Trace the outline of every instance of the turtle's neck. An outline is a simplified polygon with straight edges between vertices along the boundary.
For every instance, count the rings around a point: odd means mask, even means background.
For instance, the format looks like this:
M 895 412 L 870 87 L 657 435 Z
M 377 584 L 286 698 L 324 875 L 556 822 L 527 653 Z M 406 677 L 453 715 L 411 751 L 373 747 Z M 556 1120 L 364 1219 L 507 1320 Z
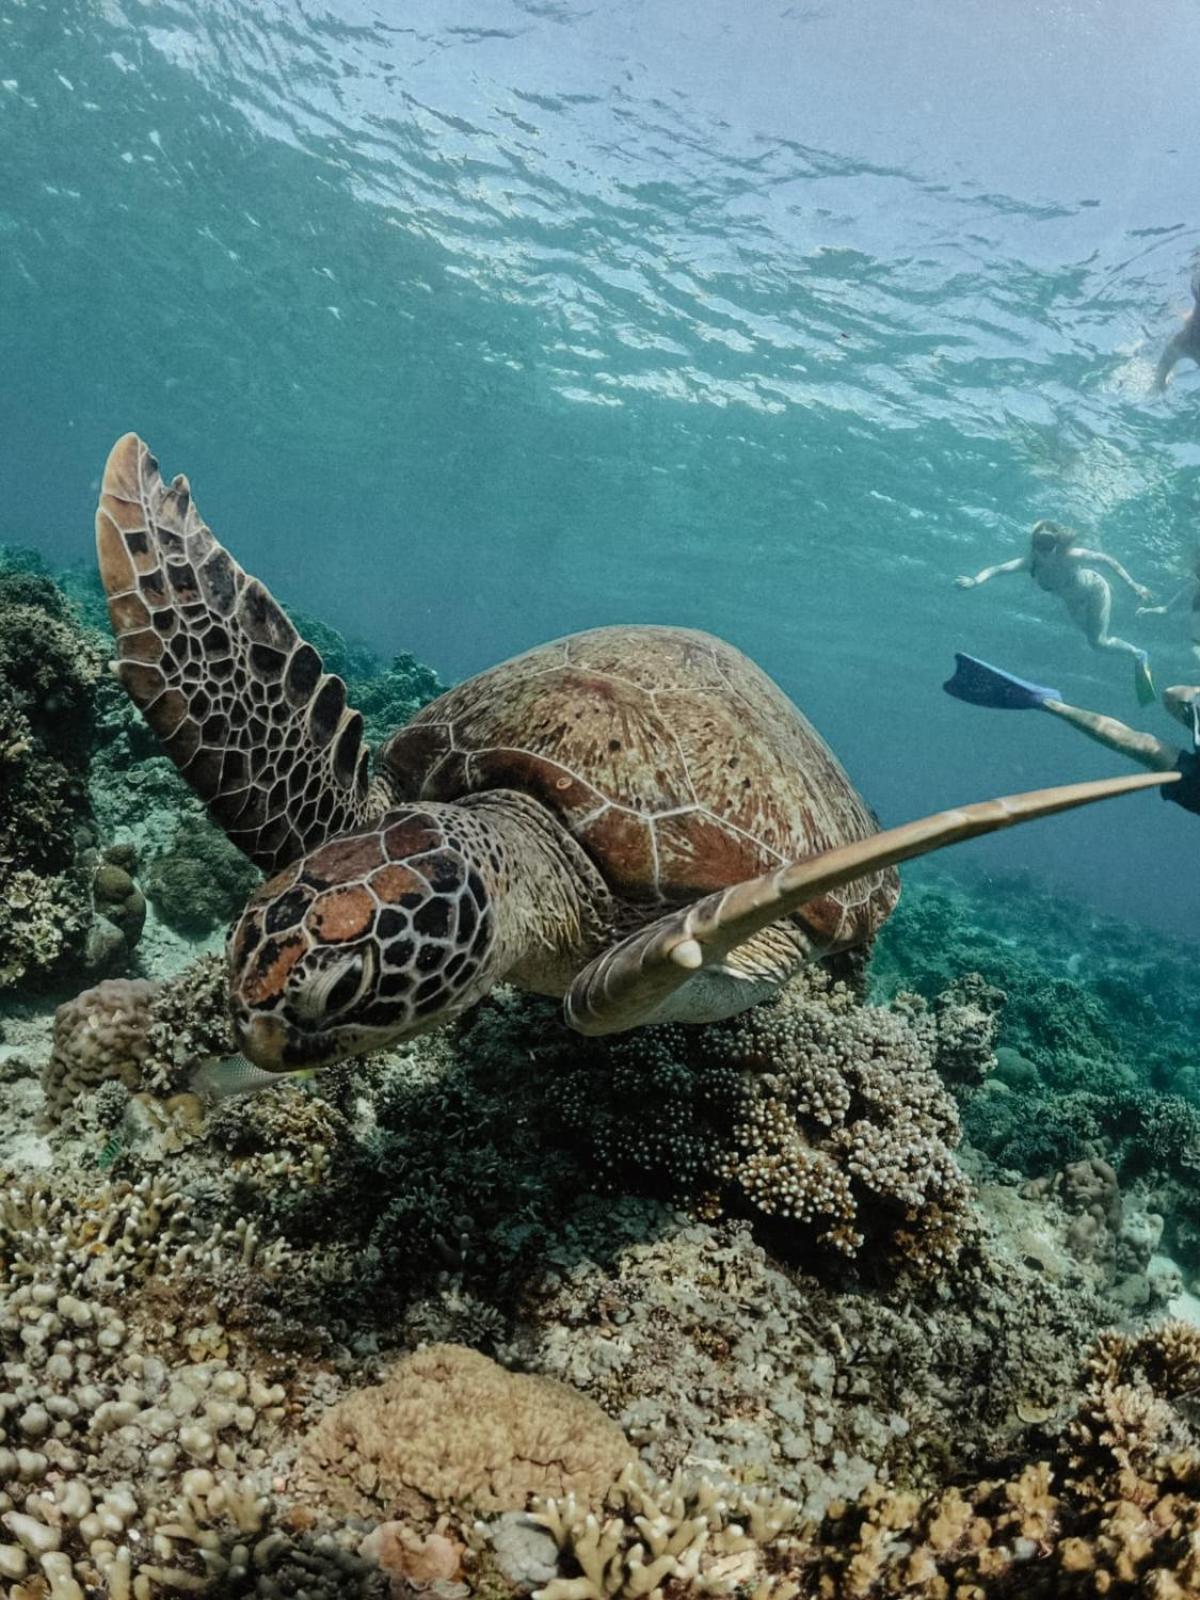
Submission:
M 492 967 L 498 980 L 507 979 L 535 992 L 562 995 L 582 965 L 609 942 L 612 923 L 612 895 L 594 863 L 555 817 L 536 801 L 517 791 L 497 790 L 466 797 L 454 807 L 463 814 L 465 841 L 492 899 L 496 917 L 497 941 Z

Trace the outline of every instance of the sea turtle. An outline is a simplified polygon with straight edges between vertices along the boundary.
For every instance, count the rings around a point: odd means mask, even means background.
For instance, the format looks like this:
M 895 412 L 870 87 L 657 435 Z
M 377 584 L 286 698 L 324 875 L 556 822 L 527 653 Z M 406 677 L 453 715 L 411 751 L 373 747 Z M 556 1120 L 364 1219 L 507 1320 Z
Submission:
M 706 1021 L 736 1013 L 769 995 L 811 959 L 872 940 L 898 898 L 892 863 L 971 835 L 1164 779 L 1142 775 L 969 806 L 882 834 L 830 749 L 773 682 L 733 646 L 700 632 L 666 627 L 606 627 L 538 647 L 451 689 L 388 739 L 371 773 L 359 713 L 260 582 L 246 575 L 200 519 L 184 476 L 166 485 L 148 448 L 131 433 L 117 442 L 106 465 L 97 517 L 98 556 L 119 656 L 113 669 L 215 821 L 270 879 L 252 895 L 227 944 L 232 1017 L 244 1055 L 270 1073 L 314 1068 L 423 1031 L 465 1010 L 502 979 L 563 999 L 567 1022 L 593 1035 L 663 1020 Z

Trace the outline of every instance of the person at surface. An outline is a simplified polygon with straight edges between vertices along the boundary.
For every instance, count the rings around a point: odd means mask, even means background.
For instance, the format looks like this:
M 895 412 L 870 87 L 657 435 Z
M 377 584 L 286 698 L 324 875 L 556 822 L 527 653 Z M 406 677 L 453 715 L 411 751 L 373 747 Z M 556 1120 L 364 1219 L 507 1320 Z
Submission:
M 1193 305 L 1180 328 L 1168 341 L 1158 362 L 1152 387 L 1155 393 L 1162 393 L 1165 389 L 1172 372 L 1180 360 L 1189 358 L 1200 365 L 1200 264 L 1193 269 L 1191 284 Z

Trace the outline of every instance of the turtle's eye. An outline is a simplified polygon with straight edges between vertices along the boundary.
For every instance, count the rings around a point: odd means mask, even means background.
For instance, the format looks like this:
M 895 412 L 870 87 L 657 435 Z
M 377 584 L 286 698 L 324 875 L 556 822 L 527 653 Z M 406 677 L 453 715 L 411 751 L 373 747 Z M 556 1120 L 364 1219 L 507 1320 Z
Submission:
M 302 1017 L 314 1022 L 339 1014 L 355 1004 L 361 996 L 371 975 L 372 965 L 369 953 L 361 951 L 348 958 L 325 967 L 313 976 L 296 995 L 293 1002 L 295 1009 Z
M 352 1004 L 358 997 L 361 992 L 366 969 L 366 963 L 362 955 L 358 955 L 345 965 L 325 997 L 325 1010 L 329 1013 L 337 1013 Z

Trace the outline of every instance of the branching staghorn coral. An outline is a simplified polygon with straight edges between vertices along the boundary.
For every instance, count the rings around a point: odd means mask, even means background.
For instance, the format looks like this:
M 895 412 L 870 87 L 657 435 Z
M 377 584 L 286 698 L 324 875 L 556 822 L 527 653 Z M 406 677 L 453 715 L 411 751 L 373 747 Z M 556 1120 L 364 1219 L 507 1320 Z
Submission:
M 552 1533 L 566 1572 L 535 1593 L 534 1600 L 630 1600 L 641 1595 L 660 1600 L 665 1596 L 741 1594 L 756 1600 L 793 1600 L 801 1587 L 786 1571 L 801 1546 L 795 1536 L 800 1508 L 786 1497 L 677 1473 L 670 1482 L 656 1479 L 639 1466 L 627 1466 L 608 1493 L 603 1511 L 592 1511 L 574 1495 L 537 1502 L 529 1520 Z

